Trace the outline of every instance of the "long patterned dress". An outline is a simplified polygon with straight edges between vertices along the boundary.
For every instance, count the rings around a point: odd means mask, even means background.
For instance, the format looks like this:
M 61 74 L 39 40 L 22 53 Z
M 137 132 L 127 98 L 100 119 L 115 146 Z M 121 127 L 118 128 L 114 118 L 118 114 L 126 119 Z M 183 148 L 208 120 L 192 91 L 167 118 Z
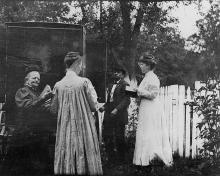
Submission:
M 94 118 L 92 114 L 92 110 L 95 110 L 97 103 L 97 96 L 95 90 L 92 85 L 89 79 L 77 76 L 75 72 L 71 71 L 67 71 L 66 76 L 60 81 L 55 84 L 54 91 L 55 95 L 52 101 L 51 110 L 52 112 L 57 114 L 57 125 L 56 140 L 55 149 L 54 170 L 55 174 L 82 175 L 102 175 L 102 169 L 100 153 L 98 140 L 96 131 Z
M 150 164 L 150 161 L 154 159 L 155 157 L 159 157 L 166 165 L 172 165 L 172 152 L 171 147 L 169 142 L 168 133 L 166 126 L 162 117 L 159 99 L 158 96 L 159 92 L 160 82 L 157 76 L 151 71 L 147 73 L 139 86 L 137 91 L 138 95 L 141 99 L 139 110 L 138 119 L 138 123 L 136 135 L 136 141 L 133 162 L 135 165 L 139 165 L 146 166 Z

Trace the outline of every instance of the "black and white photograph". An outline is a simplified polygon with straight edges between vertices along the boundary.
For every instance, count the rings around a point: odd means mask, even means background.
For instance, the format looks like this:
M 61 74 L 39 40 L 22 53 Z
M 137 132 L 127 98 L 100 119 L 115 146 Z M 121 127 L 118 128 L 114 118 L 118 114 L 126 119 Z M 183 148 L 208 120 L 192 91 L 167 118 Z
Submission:
M 0 0 L 0 176 L 7 176 L 118 176 L 220 176 L 220 0 Z

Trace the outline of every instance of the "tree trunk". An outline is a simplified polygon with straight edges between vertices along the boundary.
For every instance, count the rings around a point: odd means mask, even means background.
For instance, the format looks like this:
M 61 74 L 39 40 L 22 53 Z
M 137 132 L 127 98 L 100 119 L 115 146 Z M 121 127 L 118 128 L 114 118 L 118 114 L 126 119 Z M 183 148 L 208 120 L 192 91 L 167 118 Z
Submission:
M 130 10 L 131 12 L 130 3 L 128 2 L 120 1 L 120 5 L 122 14 L 123 24 L 124 44 L 124 49 L 125 65 L 127 69 L 129 75 L 129 79 L 132 80 L 136 80 L 136 69 L 135 71 L 136 65 L 136 55 L 138 39 L 140 32 L 140 28 L 142 23 L 144 12 L 146 11 L 147 3 L 141 3 L 137 12 L 135 25 L 134 26 L 132 31 L 132 28 L 130 16 Z

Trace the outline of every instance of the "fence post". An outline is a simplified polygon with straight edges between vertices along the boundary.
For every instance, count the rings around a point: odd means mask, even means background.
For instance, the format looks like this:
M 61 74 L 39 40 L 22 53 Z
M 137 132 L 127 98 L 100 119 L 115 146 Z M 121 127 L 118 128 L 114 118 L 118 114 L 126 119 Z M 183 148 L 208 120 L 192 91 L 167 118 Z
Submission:
M 168 123 L 167 122 L 168 128 L 168 133 L 171 146 L 172 146 L 172 123 L 171 112 L 172 114 L 171 110 L 172 106 L 171 108 L 172 105 L 171 102 L 171 92 L 170 87 L 166 86 L 165 89 L 165 115 L 167 119 Z M 173 153 L 173 150 L 172 151 Z
M 173 150 L 174 152 L 178 152 L 178 85 L 173 85 L 171 86 L 172 94 L 172 111 L 173 109 L 172 118 L 172 126 L 173 126 L 172 128 L 173 132 L 172 130 L 173 138 Z
M 172 152 L 174 152 L 173 147 L 173 123 L 172 116 L 173 112 L 172 101 L 172 95 L 173 97 L 172 93 L 173 94 L 171 86 L 168 86 L 167 89 L 167 113 L 169 121 L 169 133 L 170 143 L 172 148 Z
M 184 136 L 185 117 L 184 114 L 184 107 L 185 91 L 185 87 L 184 85 L 180 85 L 179 87 L 178 98 L 178 122 L 177 120 L 178 126 L 177 125 L 178 129 L 178 144 L 179 154 L 182 158 L 183 156 L 184 151 L 183 153 Z
M 187 105 L 185 107 L 185 157 L 190 157 L 190 137 L 191 133 L 189 132 L 191 132 L 190 125 L 190 107 L 191 106 Z M 186 97 L 186 101 L 191 101 L 191 91 L 189 86 L 187 89 Z

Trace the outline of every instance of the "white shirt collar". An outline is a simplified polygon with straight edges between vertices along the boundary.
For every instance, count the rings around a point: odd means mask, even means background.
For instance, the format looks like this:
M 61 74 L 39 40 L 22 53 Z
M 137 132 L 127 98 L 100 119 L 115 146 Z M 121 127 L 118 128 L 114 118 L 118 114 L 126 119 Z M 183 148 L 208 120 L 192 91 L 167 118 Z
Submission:
M 113 84 L 117 84 L 123 79 L 119 79 L 119 80 L 114 82 Z
M 119 79 L 117 82 L 117 85 L 121 80 L 123 79 Z

